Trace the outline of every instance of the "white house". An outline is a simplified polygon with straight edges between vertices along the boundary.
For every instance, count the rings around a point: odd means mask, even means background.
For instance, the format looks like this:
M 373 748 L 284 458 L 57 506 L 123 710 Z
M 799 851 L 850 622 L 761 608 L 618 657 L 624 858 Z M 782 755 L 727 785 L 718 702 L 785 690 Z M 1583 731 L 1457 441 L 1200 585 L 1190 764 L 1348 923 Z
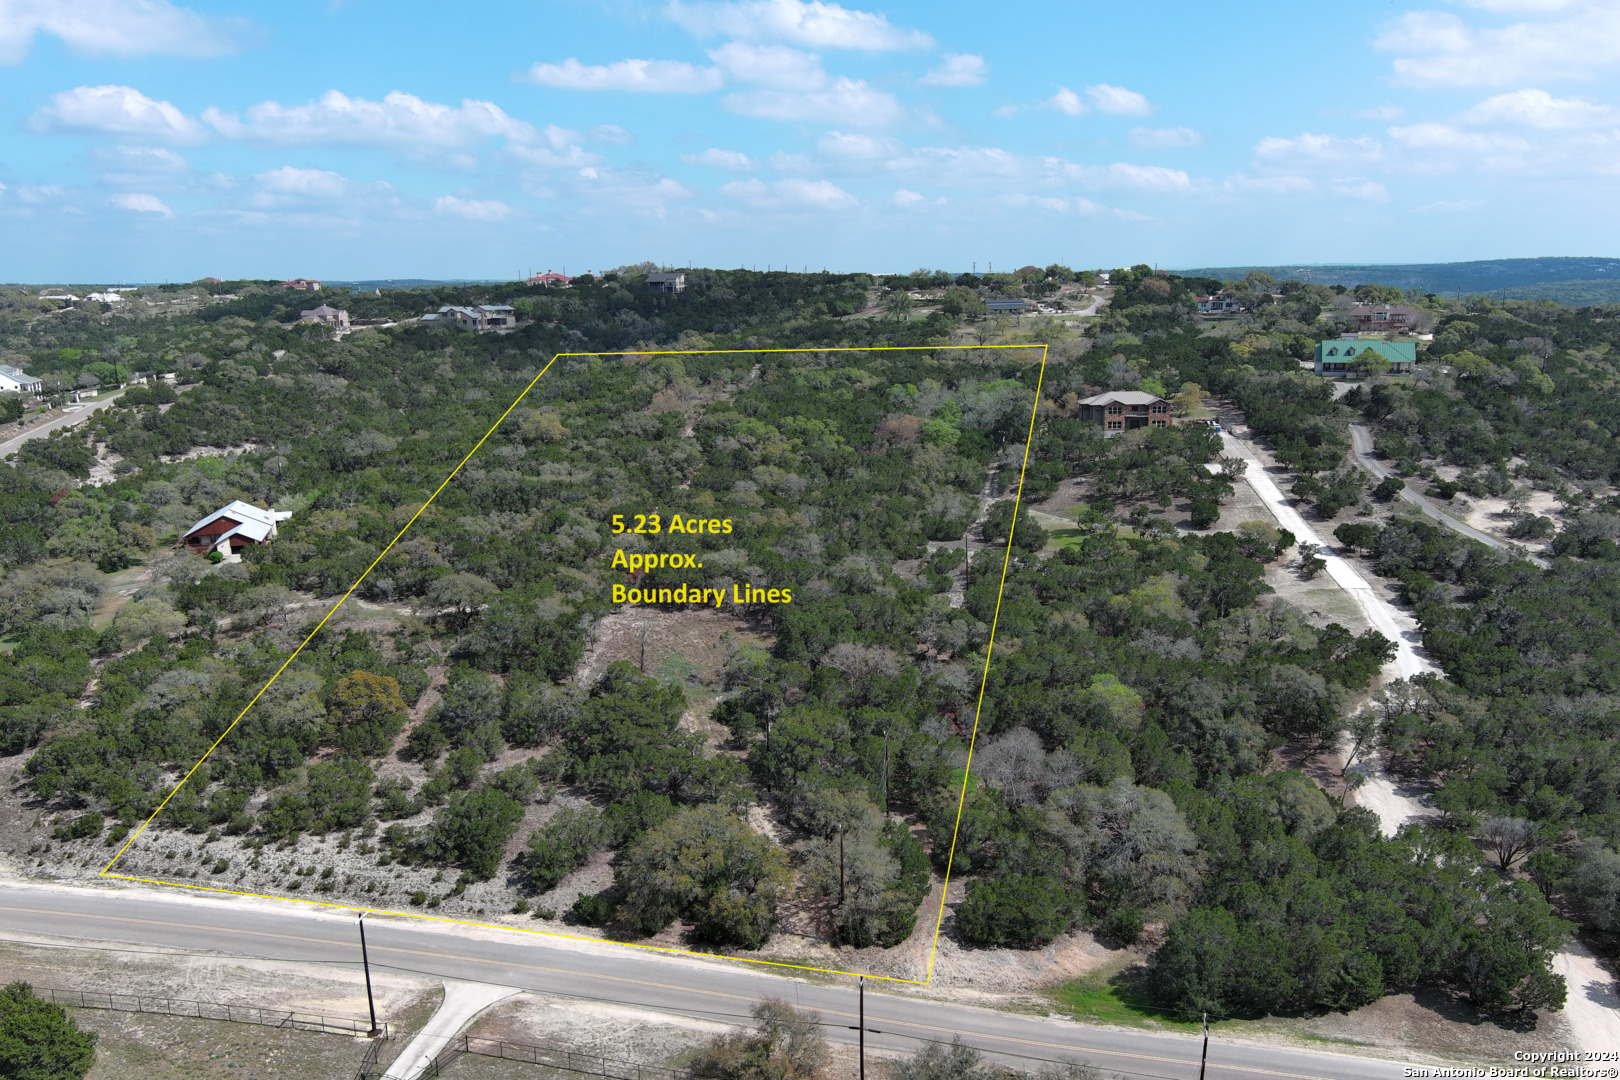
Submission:
M 478 332 L 492 332 L 505 333 L 517 328 L 517 318 L 515 310 L 508 305 L 479 305 L 477 306 L 443 306 L 436 312 L 421 316 L 421 322 L 448 323 Z
M 125 297 L 118 292 L 110 291 L 94 292 L 90 293 L 86 296 L 86 300 L 111 304 L 125 302 Z
M 685 274 L 680 272 L 663 272 L 649 274 L 645 283 L 654 291 L 679 294 L 686 289 L 686 281 Z
M 251 544 L 265 543 L 275 537 L 278 523 L 291 517 L 291 513 L 262 509 L 237 500 L 230 503 L 194 524 L 182 537 L 182 542 L 199 555 L 215 550 L 228 557 L 237 557 L 241 549 Z
M 0 364 L 0 392 L 40 393 L 42 389 L 42 381 L 14 367 Z

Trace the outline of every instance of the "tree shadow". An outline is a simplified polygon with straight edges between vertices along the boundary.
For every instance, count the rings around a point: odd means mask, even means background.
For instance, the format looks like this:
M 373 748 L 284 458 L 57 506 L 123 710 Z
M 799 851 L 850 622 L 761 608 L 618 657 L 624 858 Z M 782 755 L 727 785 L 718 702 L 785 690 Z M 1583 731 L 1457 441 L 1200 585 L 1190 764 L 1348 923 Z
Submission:
M 1537 1031 L 1539 1018 L 1535 1010 L 1527 1009 L 1480 1010 L 1471 1003 L 1464 994 L 1457 991 L 1438 988 L 1417 989 L 1412 996 L 1415 1004 L 1450 1022 L 1476 1027 L 1489 1025 L 1505 1031 L 1524 1033 Z

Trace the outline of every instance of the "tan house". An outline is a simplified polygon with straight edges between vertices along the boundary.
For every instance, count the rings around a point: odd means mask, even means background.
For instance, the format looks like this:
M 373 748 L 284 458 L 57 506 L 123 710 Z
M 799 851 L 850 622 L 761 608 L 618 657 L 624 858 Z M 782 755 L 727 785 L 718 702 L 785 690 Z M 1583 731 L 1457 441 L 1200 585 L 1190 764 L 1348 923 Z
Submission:
M 350 314 L 345 310 L 336 309 L 326 304 L 322 304 L 313 309 L 301 311 L 298 323 L 315 322 L 336 329 L 350 329 Z
M 1102 422 L 1105 435 L 1148 427 L 1167 427 L 1172 425 L 1169 401 L 1146 391 L 1110 391 L 1083 399 L 1078 404 L 1078 419 Z

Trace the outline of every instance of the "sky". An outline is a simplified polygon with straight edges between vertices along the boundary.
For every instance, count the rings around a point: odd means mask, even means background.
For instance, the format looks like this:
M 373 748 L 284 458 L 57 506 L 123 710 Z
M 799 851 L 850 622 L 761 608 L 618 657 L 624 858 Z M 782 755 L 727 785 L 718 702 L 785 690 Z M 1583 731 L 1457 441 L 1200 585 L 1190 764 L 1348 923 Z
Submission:
M 575 274 L 630 263 L 885 272 L 1006 268 L 1055 262 L 1081 267 L 1443 261 L 1545 255 L 1620 256 L 1620 0 L 1387 0 L 1377 4 L 1033 2 L 1013 6 L 796 0 L 608 0 L 463 6 L 380 0 L 178 3 L 171 0 L 0 0 L 0 281 L 113 283 L 222 277 L 507 278 L 549 269 Z

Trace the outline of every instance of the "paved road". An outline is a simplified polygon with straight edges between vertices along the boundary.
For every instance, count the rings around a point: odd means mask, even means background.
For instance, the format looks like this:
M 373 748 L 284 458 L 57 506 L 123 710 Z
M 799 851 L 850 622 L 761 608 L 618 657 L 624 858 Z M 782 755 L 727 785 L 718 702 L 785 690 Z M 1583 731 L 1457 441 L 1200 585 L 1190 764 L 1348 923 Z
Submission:
M 758 998 L 773 994 L 821 1013 L 831 1039 L 854 1042 L 856 993 L 851 979 L 789 979 L 746 965 L 657 955 L 614 945 L 373 915 L 366 920 L 372 964 L 439 977 L 633 1005 L 661 1011 L 740 1024 Z M 200 898 L 174 891 L 9 885 L 0 891 L 0 937 L 36 935 L 325 964 L 356 962 L 358 949 L 353 916 L 284 902 Z M 1000 1060 L 1035 1071 L 1040 1061 L 1076 1057 L 1135 1080 L 1193 1080 L 1198 1074 L 1199 1039 L 1187 1036 L 1088 1027 L 1057 1019 L 1011 1014 L 877 992 L 868 984 L 867 1017 L 869 1045 L 910 1051 L 919 1039 L 947 1040 L 956 1035 Z M 1258 1080 L 1281 1077 L 1305 1080 L 1382 1080 L 1403 1075 L 1402 1066 L 1387 1061 L 1224 1041 L 1217 1035 L 1210 1046 L 1209 1080 Z
M 37 426 L 0 444 L 0 460 L 20 448 L 22 444 L 33 439 L 42 437 L 55 430 L 75 426 L 90 419 L 93 414 L 107 407 L 125 392 L 121 390 L 93 403 L 86 403 L 76 411 L 67 413 L 59 417 Z
M 1416 507 L 1426 515 L 1459 533 L 1493 548 L 1527 560 L 1544 569 L 1550 564 L 1545 559 L 1528 554 L 1516 545 L 1475 528 L 1443 512 L 1425 497 L 1408 486 L 1402 489 L 1400 496 L 1403 500 Z M 1393 474 L 1379 460 L 1374 453 L 1372 436 L 1362 424 L 1352 422 L 1350 429 L 1353 447 L 1352 461 L 1380 480 Z

